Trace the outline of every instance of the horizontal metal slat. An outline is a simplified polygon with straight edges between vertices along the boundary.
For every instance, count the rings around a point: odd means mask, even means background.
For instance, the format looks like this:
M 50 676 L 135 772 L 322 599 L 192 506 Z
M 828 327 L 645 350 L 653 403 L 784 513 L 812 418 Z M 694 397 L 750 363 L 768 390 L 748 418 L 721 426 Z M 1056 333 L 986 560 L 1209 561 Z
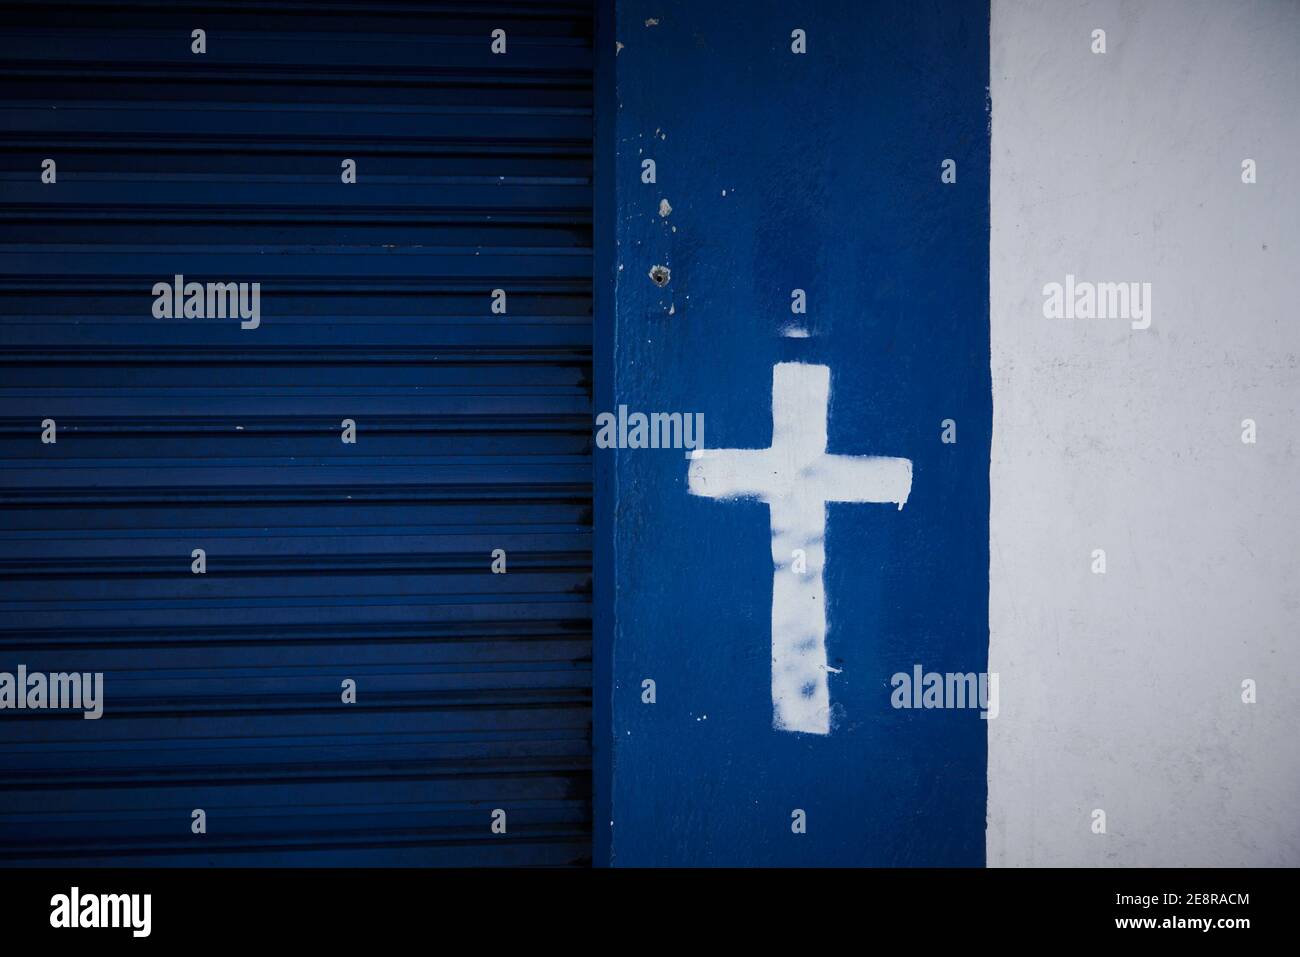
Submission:
M 0 714 L 0 862 L 8 864 L 583 864 L 589 859 L 591 658 L 591 29 L 589 4 L 333 2 L 87 3 L 10 5 L 0 12 L 0 124 L 9 146 L 0 165 L 0 669 L 103 672 L 106 712 L 95 722 L 63 711 Z M 154 319 L 152 285 L 182 272 L 190 280 L 262 282 L 261 328 L 242 331 L 234 320 Z M 487 33 L 498 25 L 510 33 L 510 55 L 492 56 Z M 509 835 L 488 831 L 491 808 L 509 808 Z M 209 53 L 189 53 L 191 27 L 208 30 Z M 209 812 L 209 834 L 190 833 L 192 808 Z M 508 314 L 490 312 L 491 289 L 509 290 Z M 490 573 L 494 547 L 508 549 L 509 573 Z M 58 443 L 40 443 L 41 420 L 58 419 Z M 358 183 L 339 181 L 342 158 L 358 160 Z M 190 573 L 191 548 L 207 550 L 207 574 Z M 339 701 L 343 677 L 359 682 L 356 705 Z M 39 182 L 44 158 L 58 160 L 58 183 Z M 341 419 L 357 421 L 358 444 L 340 442 Z

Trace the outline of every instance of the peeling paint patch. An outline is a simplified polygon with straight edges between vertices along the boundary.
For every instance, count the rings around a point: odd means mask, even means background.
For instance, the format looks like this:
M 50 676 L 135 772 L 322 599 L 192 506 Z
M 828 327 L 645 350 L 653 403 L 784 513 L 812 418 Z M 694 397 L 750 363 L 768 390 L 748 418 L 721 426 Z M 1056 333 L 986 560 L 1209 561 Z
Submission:
M 665 218 L 671 214 L 672 208 L 669 202 L 666 198 L 660 200 L 658 211 L 660 216 Z
M 809 338 L 810 334 L 808 330 L 792 324 L 786 326 L 781 329 L 781 335 L 788 338 Z

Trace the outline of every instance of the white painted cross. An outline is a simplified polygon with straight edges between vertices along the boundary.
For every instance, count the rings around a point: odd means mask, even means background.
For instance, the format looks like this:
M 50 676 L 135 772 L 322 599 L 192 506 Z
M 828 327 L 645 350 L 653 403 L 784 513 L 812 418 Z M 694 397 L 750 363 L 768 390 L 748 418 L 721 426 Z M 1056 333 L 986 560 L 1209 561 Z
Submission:
M 689 493 L 717 499 L 756 498 L 769 504 L 772 560 L 774 564 L 771 633 L 773 724 L 777 730 L 823 734 L 830 732 L 830 715 L 823 574 L 826 502 L 896 503 L 900 511 L 911 491 L 912 461 L 902 458 L 827 454 L 829 367 L 797 363 L 781 363 L 774 366 L 772 400 L 773 436 L 769 449 L 696 449 L 688 469 Z M 806 569 L 797 571 L 794 550 L 804 551 Z

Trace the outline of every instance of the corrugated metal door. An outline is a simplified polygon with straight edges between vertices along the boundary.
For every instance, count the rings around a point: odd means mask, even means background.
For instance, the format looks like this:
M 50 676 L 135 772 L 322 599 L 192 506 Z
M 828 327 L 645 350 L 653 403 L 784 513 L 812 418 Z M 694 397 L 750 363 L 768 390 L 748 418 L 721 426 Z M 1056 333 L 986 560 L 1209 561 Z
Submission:
M 98 721 L 67 711 L 0 710 L 0 864 L 557 864 L 590 859 L 591 291 L 592 12 L 585 3 L 147 3 L 7 4 L 0 33 L 0 110 L 7 144 L 0 156 L 0 450 L 0 672 L 104 672 L 104 714 Z M 221 318 L 154 318 L 155 282 L 261 282 L 259 327 Z M 491 572 L 493 550 L 506 551 L 506 574 Z M 505 30 L 506 53 L 492 52 L 492 31 Z M 343 183 L 344 159 L 356 161 L 356 184 Z M 493 289 L 505 291 L 505 313 L 492 312 Z M 494 809 L 505 811 L 505 834 L 491 830 Z M 356 703 L 343 703 L 345 679 L 356 681 Z M 194 834 L 194 810 L 206 812 L 206 833 Z M 194 549 L 205 551 L 206 573 L 194 573 Z M 42 182 L 44 159 L 55 160 L 54 182 Z M 344 443 L 344 419 L 355 421 L 355 444 Z

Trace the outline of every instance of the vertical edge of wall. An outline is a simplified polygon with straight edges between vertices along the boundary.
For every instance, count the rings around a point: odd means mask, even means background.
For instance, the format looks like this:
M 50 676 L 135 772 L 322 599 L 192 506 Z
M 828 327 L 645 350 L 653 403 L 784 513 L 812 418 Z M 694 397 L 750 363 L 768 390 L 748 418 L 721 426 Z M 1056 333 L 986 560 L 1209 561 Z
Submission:
M 993 22 L 996 0 L 988 0 L 986 9 L 987 55 L 985 67 L 985 103 L 987 114 L 986 143 L 987 147 L 986 188 L 986 289 L 986 338 L 989 381 L 989 414 L 986 455 L 987 485 L 986 491 L 988 571 L 986 591 L 984 664 L 986 675 L 994 674 L 992 659 L 992 593 L 991 584 L 994 572 L 992 523 L 993 467 L 993 451 L 997 426 L 996 397 L 994 393 L 992 253 L 994 131 L 993 74 Z M 991 763 L 989 751 L 991 740 L 989 729 L 992 722 L 984 722 L 985 743 L 984 824 L 985 829 L 983 867 L 989 867 L 990 775 Z
M 617 99 L 615 85 L 615 0 L 595 0 L 594 18 L 593 283 L 593 411 L 614 409 L 616 367 L 614 362 L 616 257 L 615 212 L 616 121 Z M 613 718 L 612 714 L 615 586 L 614 519 L 617 497 L 614 451 L 593 449 L 594 486 L 593 509 L 593 612 L 592 635 L 593 702 L 592 719 L 592 856 L 593 866 L 609 866 L 613 860 Z

